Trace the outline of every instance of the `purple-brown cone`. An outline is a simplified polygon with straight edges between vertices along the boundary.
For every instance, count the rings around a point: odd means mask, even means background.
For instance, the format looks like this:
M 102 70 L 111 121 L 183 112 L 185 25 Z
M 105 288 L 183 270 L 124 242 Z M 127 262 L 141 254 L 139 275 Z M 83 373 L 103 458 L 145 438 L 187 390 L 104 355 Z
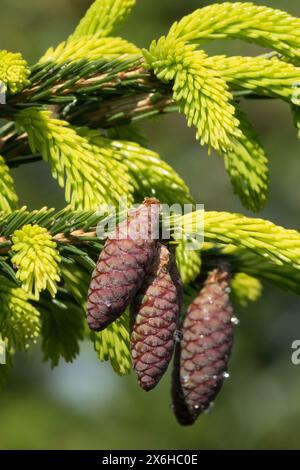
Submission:
M 148 391 L 155 387 L 167 369 L 173 353 L 175 341 L 175 333 L 178 326 L 178 321 L 182 295 L 181 290 L 182 286 L 176 264 L 173 257 L 168 248 L 164 245 L 160 245 L 158 254 L 152 265 L 151 269 L 147 275 L 143 285 L 132 305 L 132 325 L 131 348 L 133 367 L 138 377 L 139 384 L 144 390 Z
M 231 352 L 234 326 L 232 320 L 233 311 L 229 294 L 230 276 L 228 267 L 224 267 L 213 270 L 208 277 L 201 291 L 189 307 L 182 328 L 182 342 L 176 346 L 172 386 L 172 393 L 173 409 L 178 422 L 183 425 L 193 424 L 199 415 L 211 406 L 221 387 L 226 374 L 229 357 Z
M 95 269 L 93 273 L 88 294 L 87 313 L 87 318 L 89 326 L 92 330 L 101 331 L 118 318 L 130 303 L 141 286 L 147 271 L 157 251 L 158 242 L 157 235 L 152 232 L 158 228 L 160 203 L 157 199 L 151 198 L 146 200 L 139 208 L 129 214 L 128 219 L 120 223 L 113 238 L 108 238 L 100 255 Z

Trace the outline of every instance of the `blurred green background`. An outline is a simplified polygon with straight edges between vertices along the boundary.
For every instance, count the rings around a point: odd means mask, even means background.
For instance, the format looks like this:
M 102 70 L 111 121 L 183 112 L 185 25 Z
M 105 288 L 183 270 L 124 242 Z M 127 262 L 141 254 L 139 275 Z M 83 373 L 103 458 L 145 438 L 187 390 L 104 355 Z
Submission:
M 178 427 L 170 409 L 169 376 L 165 377 L 157 389 L 148 394 L 139 390 L 134 376 L 125 379 L 114 375 L 109 365 L 99 363 L 90 345 L 84 344 L 79 358 L 72 364 L 63 363 L 53 371 L 42 362 L 38 346 L 27 354 L 18 356 L 16 367 L 9 384 L 0 397 L 0 449 L 263 449 L 300 449 L 300 368 L 291 364 L 291 342 L 300 338 L 300 299 L 266 286 L 261 300 L 248 308 L 238 310 L 241 321 L 236 330 L 235 346 L 230 367 L 230 375 L 212 412 L 201 417 L 194 427 L 187 429 Z M 300 229 L 300 145 L 297 140 L 288 106 L 276 101 L 247 102 L 244 107 L 250 115 L 270 155 L 271 187 L 270 200 L 260 215 L 286 227 Z M 210 210 L 245 211 L 233 194 L 221 160 L 215 156 L 208 158 L 206 149 L 202 149 L 195 141 L 193 131 L 187 129 L 181 116 L 170 116 L 143 124 L 151 146 L 175 167 L 188 183 L 196 200 Z M 56 44 L 68 35 L 91 2 L 86 0 L 28 0 L 24 3 L 17 0 L 1 0 L 0 48 L 22 52 L 30 63 L 34 63 L 48 46 Z M 137 7 L 120 33 L 140 46 L 147 46 L 151 40 L 166 32 L 173 21 L 197 8 L 214 2 L 195 0 L 137 0 Z M 17 169 L 14 173 L 21 202 L 32 208 L 44 205 L 59 207 L 63 206 L 63 199 L 44 162 Z M 206 45 L 208 53 L 255 54 L 262 49 L 236 41 L 220 42 Z M 254 2 L 286 10 L 300 17 L 300 4 L 297 0 L 265 1 Z

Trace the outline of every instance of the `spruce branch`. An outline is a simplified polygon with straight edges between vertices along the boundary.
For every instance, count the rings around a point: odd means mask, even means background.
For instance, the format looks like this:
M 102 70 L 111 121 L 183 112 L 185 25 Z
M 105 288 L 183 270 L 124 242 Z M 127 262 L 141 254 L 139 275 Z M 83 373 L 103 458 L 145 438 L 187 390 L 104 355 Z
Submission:
M 93 146 L 78 132 L 70 126 L 67 122 L 52 118 L 49 112 L 36 108 L 30 108 L 19 113 L 17 123 L 27 132 L 30 146 L 33 153 L 40 153 L 45 161 L 49 161 L 53 176 L 61 187 L 65 186 L 65 198 L 74 208 L 85 209 L 96 209 L 100 204 L 115 203 L 121 195 L 130 196 L 130 181 L 122 162 L 115 163 L 113 159 Z M 115 174 L 111 175 L 113 169 Z M 108 198 L 111 193 L 111 199 Z
M 220 4 L 218 3 L 196 10 L 192 13 L 182 18 L 179 22 L 175 22 L 171 28 L 169 34 L 174 40 L 180 39 L 191 44 L 200 44 L 208 40 L 234 38 L 256 43 L 263 46 L 268 47 L 278 52 L 288 58 L 298 60 L 300 57 L 300 19 L 292 16 L 284 11 L 254 4 L 249 2 L 225 2 Z
M 238 110 L 237 115 L 240 122 L 240 127 L 242 134 L 239 138 L 232 138 L 232 148 L 223 154 L 225 167 L 228 173 L 232 183 L 234 191 L 239 197 L 244 206 L 254 212 L 258 211 L 263 207 L 267 200 L 269 191 L 269 177 L 268 158 L 264 149 L 250 123 L 242 112 Z
M 300 272 L 292 267 L 285 264 L 283 265 L 279 265 L 268 259 L 262 260 L 262 257 L 256 253 L 252 252 L 245 248 L 238 247 L 229 244 L 227 245 L 207 243 L 202 252 L 203 262 L 206 267 L 214 266 L 219 259 L 227 258 L 231 265 L 233 270 L 237 272 L 243 272 L 262 281 L 281 289 L 300 295 Z
M 7 121 L 0 129 L 0 294 L 0 339 L 6 344 L 8 365 L 0 368 L 0 386 L 6 378 L 17 350 L 26 349 L 41 335 L 45 360 L 56 366 L 62 357 L 71 362 L 79 352 L 80 343 L 86 336 L 85 315 L 87 294 L 92 273 L 105 242 L 97 237 L 97 226 L 109 221 L 109 213 L 97 212 L 99 205 L 111 205 L 116 208 L 120 197 L 127 196 L 128 205 L 152 196 L 169 205 L 174 203 L 196 205 L 187 185 L 177 173 L 153 151 L 149 150 L 134 126 L 139 120 L 170 112 L 181 112 L 196 130 L 198 140 L 221 153 L 235 191 L 245 206 L 253 211 L 259 210 L 268 198 L 268 160 L 262 145 L 239 105 L 242 98 L 260 99 L 275 98 L 290 103 L 299 136 L 300 132 L 300 113 L 298 104 L 300 41 L 300 20 L 284 12 L 250 3 L 222 3 L 199 9 L 174 24 L 167 35 L 155 41 L 144 52 L 124 39 L 111 36 L 134 6 L 135 0 L 96 0 L 71 36 L 56 47 L 48 49 L 37 64 L 29 67 L 20 54 L 0 51 L 0 77 L 6 93 L 6 103 L 0 106 L 0 117 Z M 188 250 L 188 242 L 197 238 L 203 219 L 203 211 L 195 211 L 183 216 L 161 214 L 161 223 L 170 226 L 170 241 L 185 288 L 184 303 L 190 302 L 204 276 L 221 263 L 229 263 L 233 276 L 231 286 L 235 299 L 243 305 L 258 298 L 264 281 L 300 295 L 300 233 L 274 225 L 269 221 L 226 212 L 204 212 L 204 244 L 195 251 Z M 48 162 L 53 176 L 64 189 L 70 206 L 59 212 L 45 208 L 33 211 L 17 207 L 18 200 L 9 168 L 43 159 Z M 92 339 L 99 360 L 110 360 L 115 371 L 123 376 L 131 370 L 128 311 L 101 333 L 92 333 Z M 277 52 L 257 57 L 209 56 L 199 48 L 202 42 L 218 38 L 238 38 L 268 47 Z
M 208 57 L 206 63 L 213 69 L 218 71 L 230 86 L 236 89 L 247 89 L 259 94 L 271 97 L 281 98 L 289 102 L 292 101 L 295 90 L 295 84 L 300 83 L 300 68 L 279 59 L 275 56 L 270 58 L 260 57 L 227 57 L 223 55 Z
M 78 155 L 82 155 L 82 146 L 85 150 L 84 158 L 87 159 L 87 149 L 90 153 L 92 163 L 95 167 L 98 158 L 99 172 L 94 176 L 98 179 L 96 183 L 104 195 L 86 208 L 96 207 L 106 203 L 116 204 L 119 197 L 126 196 L 129 204 L 135 199 L 139 200 L 151 194 L 156 196 L 163 202 L 171 204 L 180 200 L 182 204 L 193 202 L 186 184 L 175 171 L 154 152 L 147 149 L 134 142 L 108 139 L 104 137 L 97 131 L 93 131 L 87 128 L 75 128 L 69 131 L 69 135 L 59 135 L 59 125 L 63 131 L 70 129 L 66 123 L 52 119 L 46 111 L 34 110 L 35 114 L 41 121 L 41 126 L 47 125 L 55 130 L 59 146 L 67 159 L 77 158 L 72 167 L 74 173 L 75 165 L 79 166 L 80 162 Z M 56 166 L 56 154 L 52 158 L 53 152 L 52 143 L 49 139 L 49 132 L 44 129 L 44 146 L 41 140 L 40 132 L 40 141 L 31 143 L 31 147 L 34 152 L 38 150 L 44 151 L 43 158 L 48 161 L 48 156 L 45 152 L 45 145 L 49 146 L 50 162 Z M 28 114 L 32 115 L 33 107 L 28 110 L 21 112 L 21 124 Z M 89 169 L 82 175 L 87 179 Z M 74 184 L 79 185 L 78 176 Z M 34 126 L 29 135 L 34 134 Z M 67 178 L 73 178 L 68 174 L 66 169 Z M 70 148 L 68 154 L 66 143 Z M 107 198 L 110 192 L 112 199 Z M 65 143 L 64 148 L 62 144 L 63 138 Z M 28 122 L 22 126 L 28 126 Z M 14 165 L 13 159 L 10 165 Z M 94 197 L 98 196 L 95 192 Z M 59 167 L 59 176 L 61 170 Z M 103 198 L 106 193 L 106 199 Z
M 62 256 L 61 269 L 61 275 L 64 282 L 65 287 L 71 294 L 79 306 L 85 310 L 88 290 L 88 288 L 90 281 L 90 274 L 89 270 L 80 263 L 80 258 L 71 258 L 66 256 Z
M 1 275 L 0 278 L 0 312 L 1 310 L 0 320 L 1 335 L 7 339 L 9 345 L 12 350 L 17 350 L 28 349 L 32 343 L 35 343 L 40 333 L 41 326 L 40 321 L 40 313 L 29 301 L 29 295 L 21 288 L 16 287 L 12 282 Z
M 113 60 L 118 58 L 123 55 L 131 55 L 135 57 L 140 56 L 140 51 L 136 46 L 121 38 L 110 37 L 106 38 L 99 38 L 96 36 L 88 39 L 85 37 L 80 38 L 69 41 L 65 41 L 58 45 L 56 49 L 50 48 L 40 60 L 40 63 L 54 62 L 57 64 L 62 64 L 69 61 L 89 60 L 91 61 L 100 59 L 98 57 L 108 60 Z
M 231 288 L 233 297 L 236 301 L 240 305 L 244 307 L 248 305 L 250 301 L 253 302 L 257 301 L 260 297 L 262 293 L 262 285 L 260 281 L 254 277 L 249 275 L 245 273 L 240 272 L 236 273 L 231 282 Z
M 58 105 L 62 101 L 61 108 L 84 95 L 85 101 L 89 96 L 93 97 L 97 93 L 101 102 L 105 97 L 106 93 L 109 97 L 113 94 L 120 95 L 124 94 L 148 92 L 159 88 L 159 82 L 154 80 L 150 75 L 142 66 L 142 62 L 140 56 L 124 54 L 115 59 L 109 59 L 101 56 L 95 60 L 87 60 L 87 58 L 61 63 L 51 61 L 38 64 L 32 68 L 31 79 L 31 85 L 16 97 L 9 102 L 13 105 L 26 101 L 37 102 L 48 104 L 55 101 Z
M 239 122 L 234 116 L 235 110 L 231 102 L 233 99 L 222 76 L 215 70 L 206 67 L 206 54 L 202 51 L 195 51 L 194 45 L 186 45 L 183 41 L 174 43 L 173 37 L 163 37 L 158 41 L 153 41 L 148 51 L 143 51 L 148 65 L 154 72 L 158 79 L 165 83 L 173 81 L 173 98 L 178 103 L 180 110 L 186 117 L 188 127 L 194 125 L 197 131 L 196 137 L 202 145 L 207 144 L 214 149 L 226 151 L 230 146 L 231 137 L 240 135 L 238 128 Z
M 55 105 L 56 113 L 72 122 L 80 117 L 84 112 L 84 119 L 90 121 L 90 114 L 92 112 L 91 127 L 109 127 L 124 121 L 142 117 L 146 118 L 154 114 L 172 111 L 178 111 L 178 107 L 172 97 L 172 89 L 158 80 L 145 66 L 144 60 L 139 56 L 125 54 L 111 61 L 105 58 L 90 60 L 83 59 L 60 64 L 55 62 L 39 63 L 32 67 L 30 84 L 16 95 L 7 97 L 7 104 L 0 106 L 0 116 L 11 119 L 20 108 L 32 104 Z M 238 91 L 232 90 L 233 96 L 249 98 L 259 98 L 260 96 L 248 89 Z M 96 111 L 97 115 L 93 116 Z
M 300 271 L 300 234 L 295 230 L 291 230 L 278 226 L 267 220 L 252 218 L 233 213 L 207 211 L 204 215 L 204 229 L 205 243 L 203 249 L 208 252 L 211 248 L 205 244 L 209 242 L 216 246 L 226 246 L 228 251 L 224 250 L 221 252 L 229 256 L 233 248 L 233 254 L 248 253 L 250 258 L 261 259 L 261 263 L 254 264 L 256 271 L 248 272 L 244 264 L 240 272 L 261 276 L 261 264 L 266 262 L 279 269 L 288 269 L 297 276 Z M 96 226 L 99 222 L 104 220 L 104 216 L 91 211 L 75 211 L 68 208 L 56 214 L 54 210 L 44 209 L 30 212 L 23 208 L 10 214 L 3 214 L 0 218 L 0 226 L 3 227 L 0 242 L 0 250 L 2 247 L 2 255 L 9 253 L 12 246 L 11 240 L 16 230 L 20 230 L 25 225 L 34 223 L 46 228 L 60 251 L 71 248 L 72 250 L 64 252 L 63 257 L 66 257 L 66 253 L 85 264 L 91 270 L 95 266 L 93 261 L 88 265 L 83 261 L 86 255 L 88 259 L 89 250 L 95 245 L 97 254 L 101 248 L 101 241 L 97 236 Z M 163 216 L 164 226 L 170 226 L 172 235 L 174 230 L 179 230 L 186 236 L 191 237 L 195 236 L 195 227 L 198 231 L 203 218 L 203 211 L 196 211 L 179 217 L 171 217 Z
M 26 61 L 25 61 L 20 53 L 12 53 L 4 50 L 0 50 L 0 81 L 4 89 L 0 89 L 2 93 L 6 91 L 12 94 L 15 94 L 21 91 L 29 82 L 30 71 Z
M 180 176 L 165 162 L 160 158 L 158 154 L 133 142 L 118 140 L 111 140 L 103 137 L 96 131 L 92 131 L 84 129 L 84 135 L 90 143 L 102 148 L 107 148 L 115 155 L 119 155 L 127 170 L 134 188 L 134 200 L 141 200 L 148 195 L 155 197 L 165 203 L 172 204 L 176 201 L 180 201 L 181 204 L 185 204 L 194 203 L 187 186 Z
M 200 251 L 186 249 L 188 244 L 187 237 L 183 237 L 182 240 L 179 240 L 175 251 L 176 261 L 180 275 L 182 281 L 185 286 L 193 282 L 199 276 L 201 269 L 201 260 Z
M 91 6 L 76 28 L 70 39 L 72 40 L 79 37 L 97 35 L 98 37 L 107 36 L 113 32 L 120 26 L 130 13 L 135 4 L 136 0 L 96 0 Z
M 300 270 L 300 234 L 295 230 L 289 230 L 276 225 L 269 221 L 262 219 L 250 218 L 236 213 L 207 211 L 204 216 L 204 228 L 205 240 L 216 243 L 233 245 L 238 248 L 245 248 L 255 253 L 263 259 L 267 259 L 280 266 L 286 265 Z M 173 227 L 179 222 L 185 234 L 193 235 L 197 223 L 202 223 L 203 214 L 200 210 L 184 215 L 181 219 L 172 221 Z
M 51 236 L 44 227 L 29 224 L 22 227 L 22 229 L 16 230 L 12 238 L 12 251 L 15 253 L 11 260 L 13 264 L 18 267 L 16 277 L 21 283 L 24 290 L 38 300 L 40 291 L 48 289 L 54 299 L 57 291 L 57 284 L 60 280 L 58 263 L 61 259 L 56 249 L 56 243 L 52 240 Z
M 84 313 L 90 274 L 95 265 L 94 261 L 102 247 L 101 241 L 97 237 L 96 227 L 98 222 L 103 221 L 103 217 L 92 211 L 75 211 L 68 208 L 59 212 L 44 208 L 39 211 L 29 212 L 24 208 L 9 214 L 2 213 L 0 220 L 1 232 L 0 247 L 2 251 L 0 269 L 3 273 L 3 285 L 6 293 L 8 284 L 16 297 L 21 298 L 20 308 L 26 308 L 28 312 L 28 321 L 36 325 L 37 308 L 41 317 L 44 357 L 51 360 L 53 366 L 57 365 L 60 356 L 72 361 L 79 351 L 79 342 L 84 336 Z M 290 290 L 299 292 L 300 262 L 300 234 L 276 226 L 270 222 L 248 218 L 237 214 L 205 212 L 205 239 L 214 242 L 206 243 L 201 251 L 204 272 L 216 256 L 228 258 L 236 272 L 242 272 L 260 279 L 269 281 Z M 56 244 L 61 255 L 60 267 L 62 278 L 55 299 L 42 292 L 39 302 L 32 302 L 24 290 L 7 278 L 7 272 L 2 268 L 6 265 L 13 269 L 9 255 L 12 249 L 12 241 L 16 233 L 29 223 L 43 226 Z M 129 337 L 127 321 L 125 317 L 112 325 L 110 328 L 93 336 L 96 350 L 101 360 L 110 360 L 115 370 L 121 374 L 129 373 L 130 367 L 128 343 Z M 257 298 L 260 284 L 244 276 L 232 286 L 239 301 L 243 303 Z M 182 258 L 180 267 L 182 272 L 191 283 L 199 273 L 199 252 L 191 252 L 190 256 Z M 184 232 L 191 237 L 197 219 L 203 216 L 202 212 L 195 212 L 180 219 Z M 167 223 L 177 227 L 180 222 L 172 217 Z M 33 337 L 37 336 L 37 330 L 32 326 Z M 179 242 L 179 249 L 182 257 L 183 252 Z
M 18 201 L 18 197 L 15 191 L 13 179 L 10 173 L 9 167 L 6 164 L 4 159 L 0 155 L 0 210 L 8 212 L 16 208 Z
M 85 107 L 72 110 L 70 114 L 70 120 L 79 125 L 83 125 L 89 118 L 90 127 L 95 128 L 99 127 L 108 128 L 119 125 L 137 122 L 141 120 L 178 111 L 176 104 L 168 92 L 164 93 L 159 92 L 142 93 L 135 95 L 131 95 L 121 98 L 114 98 L 103 101 L 101 105 L 94 103 L 89 104 Z

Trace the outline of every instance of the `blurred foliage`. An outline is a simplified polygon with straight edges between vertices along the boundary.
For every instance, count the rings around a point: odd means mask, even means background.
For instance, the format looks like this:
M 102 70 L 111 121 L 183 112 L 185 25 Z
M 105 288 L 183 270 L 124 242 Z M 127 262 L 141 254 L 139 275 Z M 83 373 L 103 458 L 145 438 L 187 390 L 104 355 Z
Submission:
M 134 377 L 120 378 L 98 361 L 95 352 L 88 348 L 73 365 L 62 365 L 52 372 L 48 366 L 42 366 L 38 350 L 19 356 L 12 380 L 1 396 L 0 423 L 0 449 L 114 449 L 157 448 L 184 449 L 299 448 L 300 403 L 298 397 L 300 389 L 300 368 L 292 365 L 290 360 L 292 340 L 300 338 L 300 300 L 295 296 L 266 288 L 263 298 L 240 313 L 241 324 L 237 327 L 233 359 L 230 366 L 231 376 L 211 413 L 200 418 L 197 424 L 190 429 L 182 429 L 176 424 L 169 407 L 169 377 L 165 377 L 161 385 L 149 395 L 139 390 Z M 300 230 L 300 159 L 300 145 L 292 125 L 288 106 L 276 100 L 267 104 L 262 100 L 246 103 L 247 111 L 271 158 L 270 163 L 271 188 L 269 202 L 259 215 L 285 226 Z M 243 211 L 239 201 L 233 194 L 221 160 L 217 158 L 205 159 L 206 150 L 200 148 L 194 138 L 194 131 L 187 129 L 183 117 L 171 115 L 159 120 L 155 119 L 143 125 L 152 149 L 159 152 L 187 181 L 197 202 L 204 203 L 207 210 Z M 16 0 L 1 0 L 0 48 L 22 52 L 29 62 L 34 62 L 51 44 L 56 45 L 68 35 L 91 2 L 86 0 L 27 0 L 26 5 Z M 122 35 L 139 46 L 149 46 L 150 41 L 167 32 L 173 21 L 197 8 L 215 2 L 198 0 L 138 0 L 133 14 L 121 31 Z M 42 200 L 47 204 L 58 208 L 64 205 L 63 196 L 41 162 L 13 170 L 21 196 L 21 203 L 33 208 Z M 234 41 L 216 42 L 204 46 L 208 53 L 253 54 L 263 50 L 255 46 Z M 256 0 L 255 3 L 283 9 L 300 17 L 300 4 L 294 0 L 278 1 Z

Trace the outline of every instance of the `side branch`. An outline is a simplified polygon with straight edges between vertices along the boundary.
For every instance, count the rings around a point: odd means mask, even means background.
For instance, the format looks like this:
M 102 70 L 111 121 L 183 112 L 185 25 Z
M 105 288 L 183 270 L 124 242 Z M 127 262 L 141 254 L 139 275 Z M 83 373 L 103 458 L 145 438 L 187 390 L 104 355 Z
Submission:
M 79 230 L 75 230 L 67 234 L 64 232 L 58 233 L 51 238 L 59 245 L 74 245 L 81 244 L 86 242 L 98 240 L 96 230 L 89 231 Z M 0 237 L 0 254 L 5 254 L 9 252 L 11 248 L 12 244 L 11 237 Z

